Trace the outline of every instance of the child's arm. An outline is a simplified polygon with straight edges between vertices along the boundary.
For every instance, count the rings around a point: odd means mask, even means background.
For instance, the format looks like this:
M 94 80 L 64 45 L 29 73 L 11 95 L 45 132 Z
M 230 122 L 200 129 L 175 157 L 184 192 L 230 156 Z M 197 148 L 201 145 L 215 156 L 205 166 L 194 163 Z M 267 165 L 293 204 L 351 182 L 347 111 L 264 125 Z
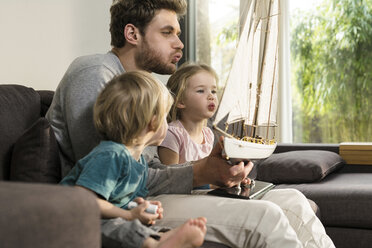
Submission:
M 129 220 L 139 219 L 141 223 L 147 225 L 151 225 L 155 224 L 155 220 L 161 218 L 163 214 L 155 213 L 157 214 L 152 214 L 145 212 L 146 208 L 150 205 L 149 201 L 145 201 L 134 208 L 130 210 L 125 210 L 118 207 L 105 200 L 98 198 L 97 197 L 97 202 L 99 206 L 101 214 L 101 217 L 106 219 L 120 217 L 124 219 Z
M 154 224 L 156 219 L 160 219 L 163 217 L 162 212 L 163 214 L 163 209 L 159 201 L 146 201 L 142 198 L 136 198 L 135 200 L 138 204 L 138 206 L 130 210 L 125 210 L 114 205 L 106 200 L 102 199 L 98 195 L 97 199 L 97 203 L 99 207 L 102 218 L 106 219 L 115 218 L 119 217 L 124 219 L 129 220 L 139 219 L 141 223 L 146 225 L 150 225 Z M 146 208 L 151 204 L 149 203 L 153 204 L 158 205 L 158 210 L 156 214 L 152 214 L 145 212 Z M 76 187 L 80 187 L 92 191 L 86 188 L 81 186 Z
M 97 203 L 99 206 L 101 217 L 105 219 L 109 219 L 113 218 L 120 217 L 127 220 L 132 220 L 134 219 L 132 215 L 131 211 L 122 209 L 116 206 L 105 200 L 98 197 L 97 198 Z
M 179 154 L 170 149 L 165 147 L 159 146 L 158 149 L 158 154 L 159 158 L 162 163 L 162 164 L 167 165 L 171 165 L 180 163 L 179 162 Z

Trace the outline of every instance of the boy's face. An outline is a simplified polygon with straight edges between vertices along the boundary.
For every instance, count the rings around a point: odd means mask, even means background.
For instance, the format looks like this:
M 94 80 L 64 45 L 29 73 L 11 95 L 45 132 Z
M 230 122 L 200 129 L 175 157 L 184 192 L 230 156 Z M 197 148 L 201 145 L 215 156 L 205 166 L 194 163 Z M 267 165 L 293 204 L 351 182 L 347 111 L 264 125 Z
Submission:
M 166 115 L 165 115 L 162 121 L 162 123 L 160 123 L 160 127 L 158 129 L 154 134 L 155 135 L 151 138 L 150 145 L 155 145 L 157 146 L 161 144 L 165 137 L 167 132 L 168 126 L 167 120 L 166 119 Z
M 148 25 L 145 30 L 145 34 L 142 38 L 135 56 L 135 61 L 138 68 L 160 74 L 172 74 L 176 69 L 176 65 L 182 56 L 182 50 L 184 46 L 179 38 L 180 30 L 180 26 L 175 12 L 163 9 L 157 12 L 153 19 Z

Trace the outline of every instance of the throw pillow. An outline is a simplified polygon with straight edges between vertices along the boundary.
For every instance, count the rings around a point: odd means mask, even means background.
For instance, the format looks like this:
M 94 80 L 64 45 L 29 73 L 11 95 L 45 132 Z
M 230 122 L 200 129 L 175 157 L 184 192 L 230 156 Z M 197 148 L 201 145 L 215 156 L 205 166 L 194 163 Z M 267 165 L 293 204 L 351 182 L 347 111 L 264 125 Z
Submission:
M 58 145 L 53 131 L 49 124 L 48 120 L 44 118 L 39 118 L 16 142 L 13 150 L 10 173 L 10 179 L 16 181 L 52 183 L 58 183 L 61 179 L 61 174 L 59 154 Z
M 316 150 L 305 150 L 303 151 L 293 151 L 274 154 L 262 161 L 257 166 L 257 179 L 260 180 L 279 184 L 280 183 L 306 183 L 319 181 L 332 172 L 342 167 L 346 162 L 336 153 L 328 151 Z
M 10 180 L 10 168 L 12 149 L 16 141 L 24 132 L 30 126 L 40 117 L 40 97 L 34 89 L 19 85 L 6 85 L 0 84 L 0 180 Z

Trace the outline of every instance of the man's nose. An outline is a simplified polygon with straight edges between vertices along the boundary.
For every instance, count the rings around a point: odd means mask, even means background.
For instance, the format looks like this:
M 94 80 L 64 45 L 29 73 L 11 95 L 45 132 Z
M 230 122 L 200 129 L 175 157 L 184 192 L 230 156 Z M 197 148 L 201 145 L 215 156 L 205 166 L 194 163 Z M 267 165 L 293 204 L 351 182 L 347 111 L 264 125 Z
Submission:
M 180 50 L 182 50 L 184 47 L 184 45 L 180 38 L 180 37 L 177 36 L 176 40 L 175 41 L 175 47 Z

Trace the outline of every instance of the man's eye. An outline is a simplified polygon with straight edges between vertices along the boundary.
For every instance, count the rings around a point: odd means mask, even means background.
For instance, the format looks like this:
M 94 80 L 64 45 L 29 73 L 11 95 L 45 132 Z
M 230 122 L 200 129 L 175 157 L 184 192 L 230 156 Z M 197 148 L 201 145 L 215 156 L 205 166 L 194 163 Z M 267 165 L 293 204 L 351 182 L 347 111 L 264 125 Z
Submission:
M 162 33 L 165 35 L 170 35 L 172 33 L 169 31 L 163 31 Z

